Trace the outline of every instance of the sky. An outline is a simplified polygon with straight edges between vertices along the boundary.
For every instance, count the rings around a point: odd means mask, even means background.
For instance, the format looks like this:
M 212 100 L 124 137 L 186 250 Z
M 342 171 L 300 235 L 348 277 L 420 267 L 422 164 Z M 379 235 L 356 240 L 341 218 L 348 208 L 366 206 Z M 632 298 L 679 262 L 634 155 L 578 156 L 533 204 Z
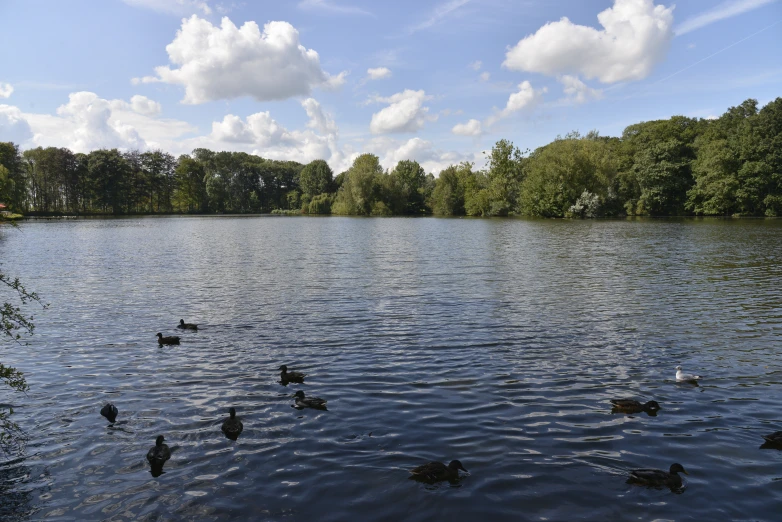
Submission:
M 751 97 L 762 105 L 782 95 L 782 0 L 530 0 L 0 0 L 0 141 L 14 141 L 23 149 L 56 146 L 82 153 L 101 148 L 163 150 L 179 156 L 201 146 L 214 150 L 243 151 L 274 159 L 306 162 L 324 158 L 337 173 L 346 170 L 359 153 L 375 153 L 389 170 L 400 160 L 413 159 L 435 175 L 448 165 L 470 160 L 482 168 L 486 152 L 500 139 L 509 139 L 522 150 L 532 150 L 574 130 L 618 137 L 629 124 L 680 115 L 711 119 Z

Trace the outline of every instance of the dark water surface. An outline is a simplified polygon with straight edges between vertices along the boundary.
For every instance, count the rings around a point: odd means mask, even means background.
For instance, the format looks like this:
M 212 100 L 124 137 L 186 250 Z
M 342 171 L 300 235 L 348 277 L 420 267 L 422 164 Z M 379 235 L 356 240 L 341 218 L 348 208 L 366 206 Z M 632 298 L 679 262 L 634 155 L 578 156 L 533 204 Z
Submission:
M 12 402 L 30 439 L 24 457 L 0 464 L 0 518 L 75 520 L 590 520 L 780 520 L 782 509 L 782 451 L 761 449 L 762 435 L 782 428 L 782 220 L 566 221 L 229 217 L 221 218 L 157 218 L 31 222 L 0 232 L 0 267 L 40 293 L 52 306 L 36 315 L 36 334 L 26 348 L 0 344 L 2 360 L 26 372 L 31 389 L 28 396 L 0 392 L 0 402 Z M 626 485 L 629 468 L 667 467 L 678 461 L 690 472 L 683 494 Z M 430 486 L 408 480 L 408 469 L 426 461 L 460 459 L 469 472 L 459 483 Z M 656 417 L 611 415 L 609 398 L 657 399 L 663 408 Z M 144 456 L 158 434 L 164 434 L 174 453 L 160 477 L 152 477 Z M 202 331 L 182 333 L 182 346 L 159 348 L 154 334 L 172 335 L 180 318 L 202 324 Z M 290 408 L 297 388 L 329 400 L 328 412 Z M 233 405 L 245 423 L 237 442 L 223 438 L 219 426 Z M 308 374 L 305 385 L 281 386 L 276 369 L 283 363 Z M 699 387 L 674 383 L 677 364 L 705 376 Z M 109 400 L 120 409 L 119 421 L 111 427 L 97 412 Z

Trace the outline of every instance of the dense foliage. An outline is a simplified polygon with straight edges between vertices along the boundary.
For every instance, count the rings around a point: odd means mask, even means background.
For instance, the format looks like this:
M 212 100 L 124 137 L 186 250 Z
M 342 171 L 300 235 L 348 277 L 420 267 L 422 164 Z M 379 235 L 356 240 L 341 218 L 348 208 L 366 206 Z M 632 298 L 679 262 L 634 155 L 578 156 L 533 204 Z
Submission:
M 531 152 L 522 151 L 506 140 L 499 140 L 487 155 L 486 170 L 475 170 L 471 162 L 449 166 L 436 178 L 414 161 L 401 161 L 390 171 L 383 170 L 376 155 L 359 155 L 348 170 L 335 177 L 325 160 L 316 160 L 307 165 L 265 159 L 244 153 L 215 152 L 201 148 L 177 158 L 160 151 L 151 152 L 100 150 L 78 155 L 66 149 L 40 148 L 20 152 L 13 143 L 0 143 L 0 200 L 19 213 L 162 213 L 259 212 L 360 215 L 416 215 L 421 214 L 487 216 L 591 217 L 629 215 L 712 215 L 782 216 L 782 97 L 759 109 L 756 100 L 748 100 L 716 119 L 698 119 L 681 116 L 630 125 L 620 137 L 602 137 L 595 133 L 571 133 Z

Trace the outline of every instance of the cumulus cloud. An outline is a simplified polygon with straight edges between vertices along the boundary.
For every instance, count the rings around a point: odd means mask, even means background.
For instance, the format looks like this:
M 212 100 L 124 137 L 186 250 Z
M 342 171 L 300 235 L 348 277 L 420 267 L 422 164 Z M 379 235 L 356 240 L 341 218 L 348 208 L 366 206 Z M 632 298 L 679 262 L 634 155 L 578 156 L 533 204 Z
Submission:
M 392 75 L 391 70 L 385 67 L 380 67 L 376 68 L 368 68 L 367 73 L 368 79 L 373 80 L 377 80 L 387 78 Z
M 0 98 L 2 98 L 6 99 L 10 97 L 14 90 L 13 86 L 11 84 L 7 83 L 0 83 Z
M 574 24 L 565 16 L 559 21 L 547 23 L 535 33 L 524 38 L 507 51 L 503 66 L 512 70 L 534 72 L 552 76 L 567 74 L 580 75 L 588 79 L 596 78 L 605 83 L 644 79 L 650 74 L 654 66 L 664 58 L 672 38 L 673 8 L 654 4 L 654 0 L 615 0 L 614 5 L 598 14 L 598 20 L 603 29 L 599 30 L 591 27 Z
M 467 156 L 451 151 L 445 151 L 437 149 L 432 142 L 416 137 L 401 141 L 386 137 L 376 137 L 364 146 L 364 152 L 375 153 L 380 159 L 380 163 L 387 169 L 393 169 L 400 160 L 415 160 L 429 173 L 437 173 L 451 165 L 467 160 Z
M 130 101 L 130 106 L 134 112 L 147 116 L 158 116 L 161 112 L 161 104 L 141 95 L 134 95 Z
M 538 89 L 534 89 L 529 81 L 524 81 L 518 85 L 518 91 L 509 95 L 505 108 L 496 111 L 493 115 L 486 119 L 485 126 L 490 127 L 502 119 L 506 118 L 514 113 L 521 112 L 529 112 L 540 104 L 543 99 L 543 94 L 547 92 L 547 88 Z
M 490 77 L 490 73 L 488 72 L 482 72 L 480 76 L 481 81 L 485 82 L 489 81 Z
M 247 22 L 239 28 L 227 17 L 222 18 L 220 26 L 214 26 L 208 21 L 194 15 L 184 20 L 175 38 L 166 48 L 170 61 L 177 67 L 161 66 L 154 68 L 157 75 L 133 79 L 134 83 L 160 82 L 183 85 L 185 89 L 184 103 L 197 104 L 220 99 L 232 99 L 249 95 L 259 101 L 281 100 L 297 96 L 309 95 L 313 88 L 336 88 L 345 83 L 345 72 L 333 76 L 322 70 L 318 53 L 311 49 L 307 49 L 300 43 L 298 31 L 288 22 L 275 21 L 264 24 L 263 33 L 255 22 Z
M 199 12 L 208 15 L 212 13 L 212 10 L 206 1 L 200 0 L 122 0 L 127 4 L 136 7 L 145 8 L 165 13 L 179 16 L 183 16 Z
M 344 153 L 338 146 L 338 128 L 332 117 L 326 113 L 314 98 L 308 98 L 300 102 L 309 118 L 306 128 L 290 130 L 275 120 L 268 111 L 251 114 L 244 119 L 233 114 L 225 115 L 221 121 L 213 122 L 210 135 L 185 140 L 180 146 L 185 149 L 205 147 L 217 150 L 231 150 L 248 152 L 270 159 L 291 160 L 307 163 L 315 159 L 326 159 L 333 169 L 345 169 L 347 161 Z
M 408 89 L 402 92 L 397 93 L 389 97 L 376 97 L 373 101 L 388 103 L 389 105 L 373 115 L 370 124 L 370 131 L 375 134 L 414 132 L 422 128 L 426 120 L 437 118 L 427 116 L 429 108 L 422 105 L 433 97 L 427 96 L 424 90 L 413 91 Z
M 598 89 L 594 89 L 589 87 L 577 77 L 568 75 L 564 75 L 559 78 L 559 82 L 563 85 L 563 90 L 566 96 L 566 100 L 570 102 L 580 104 L 590 100 L 594 100 L 602 98 L 602 91 Z
M 112 102 L 98 97 L 95 93 L 83 91 L 70 94 L 68 103 L 59 107 L 56 113 L 71 127 L 69 148 L 77 152 L 86 152 L 100 148 L 144 148 L 144 142 L 133 127 L 119 120 L 109 121 L 112 114 Z
M 452 129 L 452 133 L 457 135 L 466 136 L 479 136 L 482 132 L 482 125 L 480 121 L 476 119 L 471 119 L 464 123 L 455 125 Z
M 183 121 L 156 118 L 161 105 L 143 96 L 131 98 L 130 102 L 118 99 L 112 100 L 103 99 L 93 92 L 76 92 L 70 94 L 68 102 L 58 108 L 56 114 L 18 113 L 32 132 L 31 146 L 47 146 L 66 147 L 76 152 L 88 152 L 98 148 L 145 149 L 161 148 L 173 152 L 177 152 L 176 139 L 197 129 Z
M 9 141 L 19 144 L 24 144 L 33 138 L 33 132 L 29 124 L 20 109 L 14 106 L 0 104 L 0 142 Z
M 681 23 L 675 30 L 677 36 L 682 35 L 701 28 L 721 20 L 733 17 L 769 4 L 776 2 L 778 0 L 731 0 L 722 3 L 694 17 L 688 19 Z
M 477 71 L 481 69 L 482 65 L 482 61 L 478 60 L 469 64 L 469 67 L 475 71 Z

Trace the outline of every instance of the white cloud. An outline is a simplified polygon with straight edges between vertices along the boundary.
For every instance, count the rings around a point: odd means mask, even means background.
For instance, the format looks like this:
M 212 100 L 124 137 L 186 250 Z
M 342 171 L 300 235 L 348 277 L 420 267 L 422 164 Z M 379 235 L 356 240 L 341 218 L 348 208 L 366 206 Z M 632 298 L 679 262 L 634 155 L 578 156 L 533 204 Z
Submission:
M 413 160 L 418 162 L 427 173 L 437 173 L 451 165 L 467 160 L 467 156 L 451 151 L 444 151 L 436 149 L 432 142 L 416 137 L 404 141 L 400 141 L 387 137 L 379 137 L 373 139 L 363 147 L 364 152 L 375 153 L 380 159 L 380 163 L 387 169 L 392 170 L 401 160 Z
M 488 72 L 482 72 L 480 76 L 481 81 L 485 82 L 489 81 L 490 77 L 490 73 Z
M 432 98 L 426 95 L 424 90 L 414 91 L 409 89 L 386 98 L 376 97 L 373 101 L 388 103 L 389 105 L 371 116 L 370 131 L 375 134 L 414 132 L 422 128 L 426 120 L 436 118 L 427 116 L 429 108 L 422 106 L 424 102 Z
M 262 34 L 256 22 L 249 21 L 238 29 L 227 16 L 223 18 L 220 27 L 194 15 L 184 20 L 175 38 L 166 48 L 171 62 L 179 67 L 160 66 L 155 69 L 157 77 L 146 77 L 133 79 L 134 84 L 156 82 L 184 85 L 185 89 L 184 103 L 197 104 L 215 100 L 250 96 L 259 101 L 280 100 L 309 94 L 314 87 L 335 88 L 344 84 L 346 72 L 333 76 L 322 70 L 318 53 L 301 45 L 298 31 L 289 23 L 276 21 L 265 24 Z
M 452 133 L 457 135 L 466 136 L 479 136 L 482 132 L 482 126 L 480 121 L 476 119 L 469 119 L 466 123 L 460 124 L 455 125 L 452 129 Z
M 482 65 L 482 61 L 478 60 L 469 64 L 469 67 L 475 71 L 477 71 L 481 69 Z
M 206 1 L 200 0 L 123 0 L 126 4 L 136 7 L 145 8 L 169 14 L 180 16 L 184 16 L 199 12 L 208 15 L 212 13 L 212 10 Z
M 688 19 L 681 23 L 674 31 L 677 36 L 682 35 L 701 28 L 721 20 L 727 19 L 775 2 L 777 0 L 729 0 L 718 5 L 694 17 Z
M 327 0 L 301 0 L 298 5 L 299 8 L 305 10 L 318 10 L 342 14 L 352 14 L 373 16 L 371 12 L 361 8 L 353 6 L 340 4 Z
M 385 67 L 379 67 L 377 68 L 369 68 L 367 71 L 368 78 L 371 80 L 377 80 L 387 78 L 389 78 L 392 74 L 391 70 Z
M 144 142 L 133 127 L 119 120 L 109 121 L 112 114 L 112 102 L 99 98 L 95 93 L 83 91 L 70 94 L 68 103 L 59 107 L 56 112 L 70 128 L 70 142 L 68 146 L 75 152 L 86 152 L 100 148 L 145 148 Z
M 584 103 L 590 100 L 594 100 L 602 98 L 602 90 L 590 88 L 576 76 L 564 75 L 559 78 L 559 82 L 563 85 L 563 90 L 566 95 L 566 101 L 579 104 Z
M 24 144 L 33 138 L 33 132 L 29 124 L 20 109 L 14 106 L 0 104 L 0 142 L 9 141 L 19 144 Z
M 581 75 L 588 79 L 596 78 L 605 83 L 642 79 L 649 75 L 653 67 L 664 58 L 672 38 L 673 7 L 667 8 L 662 5 L 655 5 L 653 0 L 615 0 L 614 5 L 598 14 L 598 20 L 604 30 L 574 24 L 565 17 L 558 21 L 546 24 L 535 33 L 521 40 L 507 52 L 503 66 L 513 70 L 535 72 L 553 76 L 565 74 Z
M 160 103 L 154 101 L 142 95 L 135 95 L 131 97 L 130 106 L 134 112 L 147 116 L 156 116 L 160 114 L 162 109 Z
M 6 99 L 10 97 L 14 91 L 14 89 L 12 85 L 8 83 L 0 83 L 0 98 L 2 98 Z
M 212 132 L 208 135 L 185 140 L 178 145 L 185 151 L 198 147 L 204 147 L 216 150 L 227 150 L 242 151 L 273 159 L 298 161 L 302 163 L 307 163 L 315 159 L 325 159 L 337 171 L 345 170 L 350 160 L 338 146 L 338 128 L 331 116 L 325 113 L 319 103 L 314 98 L 307 98 L 301 104 L 310 118 L 304 130 L 289 130 L 274 119 L 268 111 L 251 114 L 244 119 L 232 114 L 225 115 L 223 120 L 212 123 Z
M 17 119 L 20 115 L 32 133 L 30 146 L 47 146 L 66 147 L 76 152 L 88 152 L 98 148 L 143 149 L 161 148 L 171 152 L 177 152 L 177 138 L 196 130 L 192 125 L 182 121 L 155 118 L 151 110 L 159 110 L 159 104 L 144 97 L 135 97 L 131 101 L 103 99 L 93 92 L 76 92 L 70 94 L 68 103 L 58 107 L 56 115 L 47 114 L 15 112 Z M 21 144 L 25 141 L 17 138 Z
M 518 91 L 509 95 L 505 108 L 491 116 L 485 122 L 487 127 L 491 126 L 500 120 L 506 118 L 514 113 L 524 111 L 529 111 L 533 109 L 542 102 L 543 94 L 547 92 L 547 88 L 538 89 L 534 89 L 529 81 L 524 81 L 518 85 Z

